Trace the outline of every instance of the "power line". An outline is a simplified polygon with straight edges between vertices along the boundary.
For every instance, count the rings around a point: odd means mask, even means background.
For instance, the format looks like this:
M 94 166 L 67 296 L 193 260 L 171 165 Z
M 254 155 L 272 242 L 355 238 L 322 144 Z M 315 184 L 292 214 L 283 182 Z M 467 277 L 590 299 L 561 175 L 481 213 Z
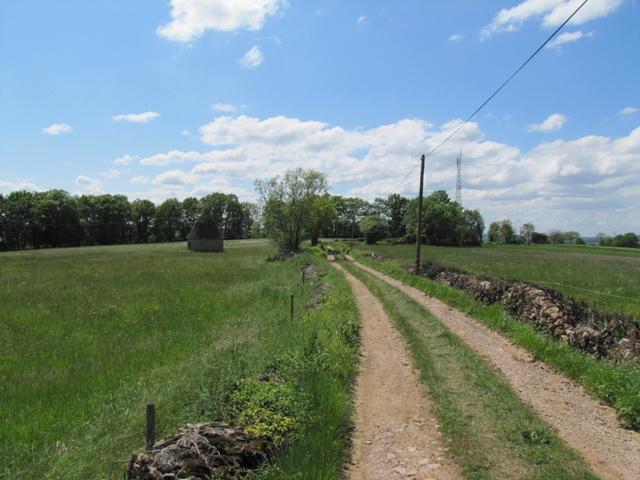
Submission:
M 586 4 L 590 0 L 584 0 L 568 18 L 541 44 L 515 71 L 476 109 L 448 136 L 434 148 L 425 155 L 429 157 L 460 132 L 505 86 L 510 83 L 513 78 L 519 74 L 519 73 L 562 29 Z M 410 170 L 394 189 L 401 185 L 417 167 L 419 163 Z

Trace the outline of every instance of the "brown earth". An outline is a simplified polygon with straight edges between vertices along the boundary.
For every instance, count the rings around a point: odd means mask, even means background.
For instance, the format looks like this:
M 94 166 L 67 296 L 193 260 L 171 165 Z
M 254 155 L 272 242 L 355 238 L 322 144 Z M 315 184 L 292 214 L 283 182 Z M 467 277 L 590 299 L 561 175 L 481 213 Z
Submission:
M 541 418 L 554 428 L 567 444 L 582 454 L 598 475 L 605 479 L 640 480 L 640 434 L 621 427 L 612 408 L 604 405 L 592 397 L 579 385 L 560 374 L 541 362 L 536 362 L 528 351 L 512 343 L 506 338 L 470 317 L 421 291 L 348 258 L 357 266 L 402 291 L 431 312 L 468 345 L 484 357 L 503 374 L 523 401 L 539 414 Z
M 344 273 L 352 288 L 358 304 L 362 326 L 362 351 L 363 359 L 355 390 L 355 407 L 352 461 L 347 470 L 348 478 L 352 480 L 387 480 L 397 478 L 429 480 L 463 479 L 458 467 L 449 457 L 433 411 L 433 405 L 426 395 L 426 391 L 412 365 L 407 346 L 384 311 L 382 304 L 362 283 L 337 264 L 332 264 Z

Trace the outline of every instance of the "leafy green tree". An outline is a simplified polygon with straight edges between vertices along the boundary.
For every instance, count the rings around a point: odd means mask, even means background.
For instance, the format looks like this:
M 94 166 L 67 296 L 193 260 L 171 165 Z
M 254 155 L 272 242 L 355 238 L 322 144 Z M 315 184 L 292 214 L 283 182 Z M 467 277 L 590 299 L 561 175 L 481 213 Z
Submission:
M 424 199 L 423 214 L 423 230 L 420 236 L 425 236 L 429 244 L 438 245 L 460 246 L 463 242 L 463 237 L 466 230 L 466 225 L 462 207 L 455 202 L 452 202 L 445 191 L 436 191 Z M 410 203 L 409 207 L 405 216 L 405 223 L 408 233 L 412 235 L 417 235 L 418 199 L 414 199 Z
M 628 232 L 628 233 L 616 235 L 612 240 L 611 243 L 612 246 L 618 247 L 637 248 L 639 245 L 639 240 L 637 234 L 632 232 Z
M 546 234 L 534 231 L 532 234 L 531 239 L 532 239 L 532 243 L 537 244 L 547 244 L 548 242 L 548 237 Z
M 327 182 L 325 174 L 312 170 L 298 169 L 287 171 L 282 178 L 277 176 L 270 179 L 256 181 L 256 187 L 261 199 L 265 227 L 268 233 L 283 251 L 294 251 L 298 249 L 305 233 L 305 227 L 307 227 L 307 217 L 312 208 L 315 198 L 327 194 Z
M 162 242 L 169 242 L 183 240 L 182 234 L 184 231 L 183 225 L 184 219 L 181 202 L 175 198 L 164 200 L 156 209 L 154 232 L 156 240 Z
M 639 238 L 637 234 L 633 232 L 628 232 L 623 235 L 623 246 L 630 248 L 639 248 L 640 244 Z
M 35 249 L 44 246 L 55 247 L 70 246 L 79 246 L 82 242 L 84 233 L 80 223 L 79 209 L 76 199 L 63 190 L 48 190 L 34 195 L 33 225 L 33 245 Z
M 388 195 L 388 198 L 376 198 L 374 203 L 373 210 L 375 214 L 387 220 L 389 224 L 389 234 L 393 237 L 402 237 L 407 232 L 404 223 L 404 218 L 409 205 L 409 200 L 396 193 Z
M 131 216 L 135 231 L 134 236 L 136 243 L 145 243 L 150 241 L 153 229 L 156 210 L 155 205 L 151 201 L 143 199 L 136 199 L 131 204 Z
M 241 205 L 243 217 L 242 234 L 241 238 L 253 238 L 254 226 L 260 227 L 259 216 L 259 210 L 256 204 L 249 202 L 242 202 Z M 259 236 L 254 238 L 260 238 Z
M 318 245 L 317 244 L 322 231 L 332 225 L 336 218 L 336 210 L 332 196 L 328 194 L 315 197 L 312 202 L 307 218 L 307 223 L 306 228 L 309 233 L 312 246 Z
M 463 236 L 463 245 L 468 246 L 481 246 L 483 242 L 484 226 L 484 219 L 478 210 L 464 210 L 463 215 L 465 224 L 465 228 Z
M 559 230 L 551 230 L 548 235 L 548 236 L 550 243 L 555 244 L 560 244 L 564 243 L 565 239 L 565 236 L 563 232 Z
M 359 222 L 373 211 L 373 206 L 368 202 L 362 199 L 355 197 L 348 197 L 334 196 L 333 198 L 336 210 L 336 218 L 334 226 L 334 237 L 355 238 L 362 235 L 358 227 Z
M 8 249 L 7 240 L 7 210 L 6 212 L 8 201 L 1 192 L 0 194 L 0 251 Z
M 379 216 L 371 215 L 366 217 L 359 222 L 359 227 L 365 238 L 366 244 L 375 244 L 376 242 L 385 238 L 389 235 L 389 226 L 388 221 Z
M 451 200 L 445 191 L 436 191 L 424 199 L 423 212 L 423 226 L 422 237 L 426 237 L 428 244 L 456 246 L 469 245 L 481 245 L 484 228 L 484 220 L 478 210 L 464 210 L 458 203 Z M 404 223 L 408 234 L 415 237 L 417 226 L 418 199 L 410 200 L 404 219 Z
M 507 244 L 512 243 L 516 243 L 516 237 L 511 220 L 507 219 L 502 219 L 504 220 L 495 221 L 490 224 L 488 234 L 489 241 L 495 243 L 503 243 Z
M 245 212 L 236 195 L 216 192 L 203 197 L 200 201 L 201 211 L 210 213 L 212 217 L 223 230 L 225 239 L 237 239 L 242 238 L 246 223 Z
M 564 242 L 573 243 L 577 240 L 576 239 L 580 237 L 580 236 L 579 232 L 575 231 L 567 231 L 563 233 Z
M 490 224 L 488 232 L 488 238 L 489 242 L 493 243 L 497 243 L 501 241 L 500 234 L 500 223 L 497 221 L 495 221 Z
M 13 249 L 20 250 L 25 248 L 32 243 L 32 229 L 35 223 L 34 218 L 35 197 L 33 193 L 25 191 L 16 191 L 9 194 L 6 199 L 5 204 L 5 218 L 7 242 Z
M 515 232 L 512 225 L 511 221 L 507 219 L 508 220 L 502 220 L 500 223 L 499 233 L 502 241 L 504 244 L 516 243 L 516 239 Z
M 129 233 L 133 227 L 130 218 L 130 204 L 126 196 L 105 194 L 96 196 L 83 195 L 77 198 L 77 202 L 80 220 L 85 232 L 86 243 L 98 245 L 124 243 L 129 240 Z
M 182 238 L 186 238 L 191 229 L 198 219 L 201 212 L 200 209 L 200 203 L 198 199 L 194 197 L 186 197 L 182 202 L 182 209 L 183 219 L 182 217 L 180 236 Z
M 235 194 L 226 195 L 227 200 L 224 217 L 225 239 L 238 239 L 243 238 L 243 233 L 245 226 L 245 212 L 242 206 Z
M 535 226 L 531 223 L 524 223 L 520 228 L 520 235 L 524 242 L 528 245 L 530 245 L 532 241 L 532 234 L 533 234 L 535 230 Z

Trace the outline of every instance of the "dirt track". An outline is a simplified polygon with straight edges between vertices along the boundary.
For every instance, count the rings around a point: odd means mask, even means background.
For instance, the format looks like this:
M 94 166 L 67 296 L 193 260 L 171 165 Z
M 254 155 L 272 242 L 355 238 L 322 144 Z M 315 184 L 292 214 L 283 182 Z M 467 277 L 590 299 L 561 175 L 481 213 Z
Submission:
M 463 478 L 457 466 L 449 459 L 433 411 L 433 406 L 426 396 L 426 391 L 412 365 L 406 345 L 386 314 L 381 303 L 361 282 L 337 265 L 332 265 L 344 272 L 357 299 L 362 325 L 362 346 L 363 360 L 355 391 L 355 426 L 352 462 L 348 469 L 348 478 L 355 480 L 387 480 L 397 478 L 434 479 L 446 480 Z
M 613 409 L 600 403 L 592 397 L 580 386 L 540 362 L 536 362 L 528 351 L 513 344 L 507 339 L 470 317 L 438 300 L 428 296 L 423 292 L 350 259 L 355 265 L 398 288 L 438 317 L 450 330 L 483 356 L 505 376 L 522 400 L 532 408 L 550 425 L 556 429 L 561 437 L 573 448 L 582 454 L 598 475 L 605 479 L 613 479 L 640 480 L 640 434 L 620 427 Z

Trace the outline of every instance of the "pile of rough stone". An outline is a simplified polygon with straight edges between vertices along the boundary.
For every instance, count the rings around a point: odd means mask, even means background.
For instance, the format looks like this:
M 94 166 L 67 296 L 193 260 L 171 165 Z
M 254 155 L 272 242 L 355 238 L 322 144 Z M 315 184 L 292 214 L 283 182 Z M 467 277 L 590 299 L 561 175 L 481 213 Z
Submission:
M 156 443 L 151 451 L 137 454 L 131 458 L 126 472 L 128 480 L 169 480 L 180 479 L 209 480 L 213 478 L 232 479 L 242 479 L 250 472 L 259 468 L 268 461 L 272 446 L 268 440 L 251 436 L 244 429 L 223 423 L 203 423 L 187 426 L 174 435 Z
M 428 262 L 421 267 L 421 274 L 428 278 L 460 289 L 486 304 L 501 303 L 508 312 L 548 334 L 582 350 L 597 356 L 630 361 L 640 361 L 640 326 L 637 320 L 622 314 L 606 314 L 594 309 L 584 302 L 568 299 L 558 290 L 540 287 L 526 282 L 502 280 L 487 276 L 480 276 L 454 268 Z M 407 266 L 407 270 L 414 271 L 414 266 Z

